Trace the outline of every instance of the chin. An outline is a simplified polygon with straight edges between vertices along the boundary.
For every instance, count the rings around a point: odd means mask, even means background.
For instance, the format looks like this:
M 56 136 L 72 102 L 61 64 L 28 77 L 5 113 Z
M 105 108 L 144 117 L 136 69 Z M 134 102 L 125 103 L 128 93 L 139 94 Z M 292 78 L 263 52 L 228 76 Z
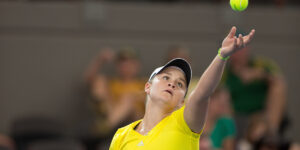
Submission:
M 170 96 L 162 95 L 160 96 L 155 99 L 158 99 L 156 100 L 165 104 L 170 104 L 168 103 L 172 102 L 172 100 Z

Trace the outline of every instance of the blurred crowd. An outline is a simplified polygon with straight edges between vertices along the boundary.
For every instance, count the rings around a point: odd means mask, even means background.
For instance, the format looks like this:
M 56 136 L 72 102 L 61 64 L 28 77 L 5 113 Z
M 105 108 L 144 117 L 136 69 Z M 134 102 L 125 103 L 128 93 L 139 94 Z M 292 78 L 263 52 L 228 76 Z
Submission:
M 200 150 L 300 150 L 298 144 L 291 139 L 286 138 L 285 132 L 289 124 L 289 119 L 286 112 L 287 93 L 287 88 L 284 77 L 275 62 L 267 58 L 255 56 L 251 52 L 251 47 L 246 47 L 231 57 L 224 72 L 222 82 L 211 97 L 209 107 L 209 113 L 204 130 L 200 139 Z M 103 47 L 99 52 L 91 61 L 84 73 L 84 81 L 89 92 L 86 104 L 87 103 L 91 111 L 95 114 L 87 136 L 83 137 L 69 138 L 64 138 L 58 128 L 59 124 L 45 118 L 28 118 L 15 123 L 13 126 L 11 135 L 0 135 L 0 150 L 66 150 L 70 149 L 75 150 L 97 150 L 108 149 L 111 140 L 114 133 L 118 128 L 131 122 L 142 118 L 144 114 L 145 98 L 144 87 L 147 78 L 140 75 L 141 66 L 141 61 L 137 51 L 130 47 L 117 50 L 107 47 Z M 195 67 L 188 48 L 180 45 L 174 45 L 169 47 L 165 56 L 165 62 L 160 62 L 162 64 L 174 58 L 183 58 L 190 62 Z M 189 88 L 191 92 L 199 78 L 194 75 Z M 109 73 L 106 66 L 113 66 L 113 73 Z
M 96 1 L 115 2 L 140 2 L 163 3 L 188 3 L 186 4 L 193 3 L 215 3 L 213 4 L 220 3 L 226 3 L 230 1 L 228 0 L 90 0 L 94 2 Z M 268 5 L 273 5 L 277 7 L 281 8 L 287 5 L 299 5 L 300 3 L 300 1 L 298 0 L 251 0 L 250 2 L 251 4 Z M 87 1 L 85 0 L 14 0 L 17 1 L 26 1 L 30 2 L 53 1 L 62 2 L 60 1 L 74 2 Z

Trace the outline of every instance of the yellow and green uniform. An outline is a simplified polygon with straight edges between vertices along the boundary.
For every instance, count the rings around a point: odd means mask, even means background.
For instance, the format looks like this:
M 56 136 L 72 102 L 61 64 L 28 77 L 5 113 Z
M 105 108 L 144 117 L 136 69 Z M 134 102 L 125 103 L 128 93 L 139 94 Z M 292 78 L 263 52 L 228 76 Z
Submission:
M 230 63 L 229 66 L 225 71 L 223 75 L 223 82 L 229 91 L 231 96 L 231 100 L 233 107 L 234 111 L 239 114 L 247 115 L 252 114 L 255 112 L 261 111 L 265 109 L 265 105 L 269 88 L 269 82 L 266 78 L 258 79 L 255 80 L 250 82 L 244 83 L 240 77 L 234 73 L 232 69 Z M 263 70 L 268 76 L 273 76 L 279 73 L 280 73 L 278 66 L 273 62 L 271 60 L 260 58 L 251 58 L 248 64 L 249 68 L 259 68 Z
M 110 146 L 110 150 L 184 150 L 199 150 L 199 141 L 202 131 L 199 133 L 194 133 L 188 126 L 184 119 L 184 115 L 183 114 L 185 105 L 179 109 L 175 111 L 170 115 L 166 117 L 162 120 L 146 135 L 142 135 L 136 131 L 135 132 L 135 127 L 142 121 L 140 120 L 132 123 L 120 129 L 115 133 L 114 137 Z
M 133 107 L 135 111 L 136 112 L 140 114 L 144 115 L 145 107 L 144 98 L 145 100 L 144 88 L 145 84 L 145 80 L 140 80 L 136 79 L 129 82 L 123 82 L 122 80 L 115 78 L 109 82 L 109 87 L 110 93 L 112 96 L 112 101 L 113 105 L 120 105 L 120 102 L 124 96 L 128 95 L 135 96 L 133 97 L 135 100 L 134 107 Z

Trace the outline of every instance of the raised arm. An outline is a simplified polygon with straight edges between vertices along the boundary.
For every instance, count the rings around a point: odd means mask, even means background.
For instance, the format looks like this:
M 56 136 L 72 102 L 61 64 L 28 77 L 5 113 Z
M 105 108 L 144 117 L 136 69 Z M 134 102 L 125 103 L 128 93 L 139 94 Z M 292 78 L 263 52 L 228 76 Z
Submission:
M 281 120 L 282 121 L 285 109 L 286 103 L 286 92 L 287 88 L 286 83 L 283 76 L 279 74 L 277 74 L 269 77 L 269 85 L 270 87 L 268 91 L 266 106 L 266 113 L 267 119 L 270 129 L 270 131 L 275 133 L 278 132 L 280 124 Z
M 95 81 L 98 75 L 99 70 L 101 70 L 103 64 L 107 62 L 111 62 L 112 61 L 114 56 L 114 52 L 109 48 L 105 48 L 100 51 L 100 52 L 96 57 L 90 64 L 87 69 L 84 75 L 85 82 L 90 85 Z
M 217 86 L 221 78 L 226 62 L 225 58 L 231 56 L 235 52 L 239 50 L 245 46 L 245 45 L 249 44 L 254 35 L 255 30 L 253 30 L 246 36 L 239 35 L 239 37 L 235 36 L 236 31 L 236 27 L 232 27 L 229 33 L 222 43 L 222 47 L 220 49 L 220 53 L 214 58 L 212 62 L 205 71 L 199 80 L 194 90 L 189 97 L 186 103 L 186 106 L 184 112 L 184 118 L 187 123 L 193 132 L 197 132 L 197 133 L 201 131 L 204 125 L 206 118 L 208 105 L 210 96 L 213 92 Z

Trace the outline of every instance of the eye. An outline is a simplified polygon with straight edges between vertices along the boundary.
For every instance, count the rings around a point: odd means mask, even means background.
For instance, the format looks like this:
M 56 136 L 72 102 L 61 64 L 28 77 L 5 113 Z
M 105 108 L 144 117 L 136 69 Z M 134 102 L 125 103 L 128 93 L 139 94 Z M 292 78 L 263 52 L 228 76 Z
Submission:
M 180 88 L 184 87 L 182 86 L 184 85 L 180 82 L 177 83 Z
M 164 76 L 162 77 L 164 80 L 168 80 L 170 78 L 168 76 Z

